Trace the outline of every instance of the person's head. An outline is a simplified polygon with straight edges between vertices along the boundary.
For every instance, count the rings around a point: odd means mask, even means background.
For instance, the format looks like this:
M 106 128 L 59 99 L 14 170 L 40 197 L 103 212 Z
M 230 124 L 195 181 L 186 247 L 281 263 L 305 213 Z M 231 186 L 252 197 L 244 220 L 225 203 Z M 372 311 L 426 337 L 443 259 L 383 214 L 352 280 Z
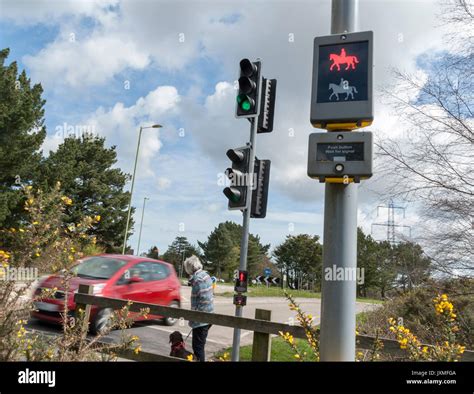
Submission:
M 203 268 L 203 267 L 198 257 L 193 255 L 185 260 L 184 263 L 184 268 L 186 272 L 188 275 L 192 275 L 197 271 Z

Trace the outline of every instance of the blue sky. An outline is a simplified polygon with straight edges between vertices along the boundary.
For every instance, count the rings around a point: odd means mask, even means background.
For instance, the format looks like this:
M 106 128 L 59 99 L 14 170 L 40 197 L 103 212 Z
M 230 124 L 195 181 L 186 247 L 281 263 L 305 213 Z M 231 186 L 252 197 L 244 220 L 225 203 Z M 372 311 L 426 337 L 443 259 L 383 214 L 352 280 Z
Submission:
M 56 148 L 63 137 L 57 133 L 66 124 L 73 127 L 93 127 L 98 134 L 106 136 L 107 145 L 117 145 L 118 165 L 125 171 L 131 173 L 139 126 L 157 122 L 166 126 L 161 130 L 145 130 L 133 203 L 137 208 L 135 217 L 137 231 L 143 198 L 149 197 L 143 230 L 141 252 L 153 244 L 164 250 L 178 234 L 187 236 L 191 242 L 202 241 L 219 222 L 226 220 L 241 222 L 240 213 L 227 211 L 225 198 L 217 179 L 229 164 L 225 155 L 226 149 L 244 145 L 248 138 L 248 121 L 234 119 L 235 81 L 239 59 L 262 57 L 264 76 L 278 78 L 278 94 L 274 133 L 258 136 L 257 156 L 272 159 L 272 176 L 267 219 L 251 221 L 251 232 L 259 234 L 263 242 L 276 246 L 289 234 L 308 233 L 322 236 L 323 186 L 306 176 L 307 137 L 313 130 L 309 123 L 309 98 L 311 81 L 312 43 L 313 36 L 329 34 L 329 1 L 266 1 L 256 2 L 216 1 L 191 2 L 106 0 L 100 1 L 18 1 L 0 0 L 0 46 L 11 48 L 10 61 L 17 60 L 21 69 L 25 68 L 34 81 L 43 83 L 48 134 L 44 147 L 45 151 Z M 436 27 L 437 3 L 424 1 L 405 2 L 361 0 L 360 30 L 373 30 L 375 34 L 375 86 L 384 86 L 392 81 L 389 69 L 394 66 L 409 71 L 420 71 L 419 55 L 428 49 L 442 50 L 441 31 Z M 385 181 L 373 179 L 359 186 L 359 224 L 369 232 L 371 222 L 377 221 L 376 206 L 383 203 L 379 196 Z M 381 135 L 392 132 L 396 120 L 390 109 L 377 100 L 374 129 Z M 414 208 L 406 223 L 416 223 L 417 217 Z M 129 241 L 135 249 L 137 240 L 136 233 Z M 394 22 L 387 24 L 385 19 L 389 14 Z

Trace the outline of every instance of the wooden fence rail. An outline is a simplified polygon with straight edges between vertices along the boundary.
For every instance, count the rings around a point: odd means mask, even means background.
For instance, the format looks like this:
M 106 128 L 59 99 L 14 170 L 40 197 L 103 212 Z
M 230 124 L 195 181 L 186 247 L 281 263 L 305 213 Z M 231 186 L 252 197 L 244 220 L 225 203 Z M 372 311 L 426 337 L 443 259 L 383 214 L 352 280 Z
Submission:
M 138 302 L 133 302 L 128 309 L 133 312 L 139 312 L 144 309 L 149 308 L 149 314 L 180 319 L 203 322 L 215 325 L 253 331 L 254 335 L 252 355 L 252 361 L 270 361 L 270 334 L 277 335 L 281 332 L 290 333 L 293 337 L 305 339 L 306 335 L 304 330 L 301 326 L 291 325 L 269 321 L 271 317 L 271 312 L 257 309 L 255 319 L 234 316 L 214 313 L 210 313 Z M 118 310 L 127 305 L 128 301 L 92 295 L 89 285 L 80 285 L 79 289 L 74 298 L 78 307 L 86 311 L 86 323 L 89 319 L 90 306 L 95 305 L 101 308 L 109 308 Z M 406 356 L 406 352 L 401 349 L 399 343 L 395 340 L 384 338 L 377 338 L 383 345 L 381 352 L 397 357 Z M 366 350 L 370 350 L 374 348 L 375 337 L 364 335 L 356 335 L 357 348 Z M 153 361 L 153 356 L 150 352 L 142 355 L 121 355 L 121 357 L 146 361 Z M 474 351 L 465 351 L 461 361 L 474 361 Z M 171 357 L 157 355 L 155 361 L 163 361 Z

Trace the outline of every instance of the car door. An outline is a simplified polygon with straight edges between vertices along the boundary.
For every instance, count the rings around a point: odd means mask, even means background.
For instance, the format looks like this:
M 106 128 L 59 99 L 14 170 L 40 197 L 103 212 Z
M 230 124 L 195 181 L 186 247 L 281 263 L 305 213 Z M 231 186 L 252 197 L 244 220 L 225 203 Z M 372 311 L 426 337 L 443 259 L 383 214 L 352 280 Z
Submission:
M 170 296 L 173 290 L 169 280 L 170 273 L 167 266 L 158 262 L 149 262 L 150 266 L 151 278 L 151 286 L 152 292 L 149 302 L 161 305 L 167 305 L 172 301 Z
M 118 298 L 128 300 L 139 302 L 149 302 L 149 299 L 152 294 L 151 277 L 151 266 L 147 263 L 142 262 L 134 265 L 125 271 L 124 273 L 117 282 L 115 288 L 115 292 Z M 138 282 L 133 282 L 129 281 L 134 277 L 143 279 Z M 139 314 L 131 312 L 131 316 L 135 317 Z

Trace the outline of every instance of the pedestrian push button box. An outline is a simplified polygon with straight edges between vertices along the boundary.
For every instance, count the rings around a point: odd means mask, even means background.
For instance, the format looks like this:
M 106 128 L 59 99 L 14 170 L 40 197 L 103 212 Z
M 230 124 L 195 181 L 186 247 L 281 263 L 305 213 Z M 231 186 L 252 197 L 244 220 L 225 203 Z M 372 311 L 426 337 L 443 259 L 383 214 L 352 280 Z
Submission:
M 310 134 L 309 139 L 308 166 L 308 176 L 312 178 L 319 179 L 320 182 L 339 183 L 359 182 L 363 179 L 369 179 L 372 175 L 372 150 L 373 141 L 371 132 L 322 132 Z

